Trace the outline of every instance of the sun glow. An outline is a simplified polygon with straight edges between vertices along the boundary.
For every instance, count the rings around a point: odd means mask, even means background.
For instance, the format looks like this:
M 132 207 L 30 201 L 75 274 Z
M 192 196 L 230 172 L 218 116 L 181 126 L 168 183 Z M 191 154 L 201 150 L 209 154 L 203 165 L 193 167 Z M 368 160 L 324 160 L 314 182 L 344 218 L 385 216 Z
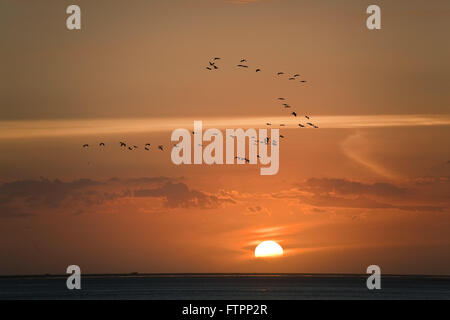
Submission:
M 255 250 L 255 257 L 262 257 L 260 258 L 269 257 L 278 257 L 283 255 L 283 248 L 277 243 L 273 241 L 264 241 L 257 246 Z

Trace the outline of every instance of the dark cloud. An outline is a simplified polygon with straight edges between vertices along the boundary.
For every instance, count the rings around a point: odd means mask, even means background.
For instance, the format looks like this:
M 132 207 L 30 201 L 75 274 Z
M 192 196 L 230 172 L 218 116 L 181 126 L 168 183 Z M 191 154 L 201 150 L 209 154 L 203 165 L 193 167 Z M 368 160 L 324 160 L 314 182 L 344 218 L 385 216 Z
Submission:
M 308 179 L 305 183 L 298 185 L 304 189 L 312 191 L 315 193 L 334 193 L 340 195 L 371 195 L 383 197 L 404 196 L 407 190 L 405 189 L 389 183 L 379 183 L 367 184 L 359 182 L 346 180 L 347 179 L 329 179 L 325 178 L 321 179 L 316 178 Z
M 225 203 L 236 203 L 230 198 L 219 197 L 216 195 L 211 195 L 200 191 L 190 190 L 186 184 L 182 183 L 175 183 L 169 182 L 158 188 L 137 190 L 133 193 L 135 197 L 163 197 L 166 201 L 166 205 L 171 208 L 184 207 L 214 208 L 215 208 Z
M 167 207 L 172 208 L 183 207 L 216 208 L 226 203 L 235 203 L 231 198 L 221 195 L 210 194 L 200 191 L 189 189 L 185 183 L 176 183 L 174 178 L 159 177 L 151 178 L 123 179 L 113 178 L 104 182 L 87 179 L 81 179 L 68 182 L 47 179 L 14 181 L 0 185 L 0 217 L 26 217 L 54 209 L 60 209 L 68 213 L 77 214 L 81 212 L 94 211 L 89 209 L 124 198 L 131 199 L 145 197 L 163 198 Z

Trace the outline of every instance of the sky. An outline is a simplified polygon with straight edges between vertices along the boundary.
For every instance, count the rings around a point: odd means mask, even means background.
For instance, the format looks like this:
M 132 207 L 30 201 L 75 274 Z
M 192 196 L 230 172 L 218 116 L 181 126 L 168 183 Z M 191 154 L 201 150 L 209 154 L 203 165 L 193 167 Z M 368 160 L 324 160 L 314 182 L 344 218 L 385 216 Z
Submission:
M 365 273 L 369 265 L 379 265 L 385 274 L 450 274 L 450 82 L 449 1 L 383 1 L 285 0 L 235 1 L 213 0 L 59 1 L 1 0 L 0 5 L 1 36 L 0 117 L 0 274 L 64 274 L 68 265 L 78 264 L 84 273 L 206 273 L 210 272 L 237 273 Z M 279 173 L 272 176 L 260 176 L 259 165 L 174 165 L 171 160 L 171 132 L 179 127 L 192 130 L 194 120 L 201 120 L 208 128 L 266 128 L 267 121 L 277 128 L 282 122 Z M 254 247 L 266 239 L 278 242 L 286 250 L 282 258 L 254 259 Z M 366 28 L 366 7 L 377 3 L 382 9 L 382 30 L 371 31 Z M 82 30 L 66 30 L 66 6 L 75 3 L 81 7 Z M 299 128 L 298 122 L 307 122 L 303 115 L 309 115 L 319 129 Z M 206 70 L 212 57 L 220 57 L 217 71 Z M 133 151 L 119 147 L 119 140 L 140 147 Z M 293 109 L 285 110 L 277 97 L 285 97 Z M 297 72 L 306 83 L 286 79 Z M 249 70 L 235 66 L 245 57 Z M 294 110 L 300 115 L 297 119 L 288 114 Z M 150 151 L 143 150 L 146 143 L 151 143 Z

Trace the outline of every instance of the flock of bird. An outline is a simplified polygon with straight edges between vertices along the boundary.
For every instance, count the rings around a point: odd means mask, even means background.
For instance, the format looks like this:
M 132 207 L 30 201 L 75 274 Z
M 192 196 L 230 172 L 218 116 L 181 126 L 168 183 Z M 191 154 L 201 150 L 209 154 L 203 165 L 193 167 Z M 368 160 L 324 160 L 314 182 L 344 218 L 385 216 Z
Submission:
M 316 129 L 320 128 L 317 125 L 311 122 L 311 117 L 305 114 L 304 119 L 309 122 L 303 123 L 298 123 L 298 127 L 303 128 L 310 127 Z M 205 68 L 210 71 L 218 70 L 219 66 L 217 64 L 221 59 L 220 57 L 216 57 L 209 61 L 209 65 Z M 249 68 L 248 62 L 246 58 L 242 58 L 237 65 L 238 68 L 250 69 Z M 307 80 L 300 80 L 300 74 L 296 73 L 289 77 L 288 80 L 291 81 L 299 80 L 301 84 L 307 83 Z M 287 103 L 286 98 L 281 97 L 277 99 L 282 102 L 282 106 L 286 109 L 292 109 L 292 106 Z M 290 115 L 298 119 L 299 114 L 295 111 L 291 111 Z M 276 76 L 279 77 L 286 75 L 286 73 L 281 71 L 276 73 Z M 262 68 L 256 68 L 254 72 L 258 73 L 262 72 Z M 265 124 L 268 126 L 272 126 L 272 123 L 268 122 Z M 286 124 L 280 124 L 280 127 L 286 127 Z M 284 138 L 284 136 L 280 134 L 280 138 Z
M 131 151 L 138 149 L 139 149 L 139 146 L 135 145 L 128 145 L 124 142 L 120 141 L 119 143 L 120 147 L 128 150 Z M 144 150 L 149 151 L 150 151 L 151 145 L 150 143 L 146 143 L 144 146 Z M 158 149 L 161 151 L 164 151 L 164 145 L 158 145 Z M 103 142 L 101 142 L 97 145 L 100 147 L 104 147 L 107 145 Z M 90 146 L 89 144 L 85 144 L 84 143 L 83 148 L 89 148 Z
M 206 69 L 212 71 L 219 70 L 218 62 L 223 59 L 219 57 L 215 57 L 210 60 Z M 298 127 L 303 128 L 309 127 L 317 129 L 320 127 L 310 121 L 311 117 L 305 114 L 304 118 L 309 121 L 304 124 L 299 122 Z M 119 143 L 120 147 L 132 151 L 140 148 L 139 146 L 133 145 L 128 145 L 124 142 L 120 141 Z M 277 101 L 282 102 L 283 109 L 290 109 L 293 107 L 288 104 L 286 98 L 280 96 Z M 247 59 L 243 58 L 239 62 L 236 67 L 240 68 L 249 69 L 249 66 L 247 62 Z M 267 138 L 263 141 L 260 141 L 253 137 L 254 143 L 258 144 L 259 143 L 269 144 L 271 139 Z M 288 78 L 289 81 L 294 81 L 299 79 L 300 74 L 296 73 Z M 150 151 L 151 145 L 149 142 L 144 145 L 144 151 Z M 298 119 L 298 114 L 296 111 L 292 111 L 290 115 Z M 285 72 L 277 72 L 276 75 L 278 77 L 285 75 Z M 102 148 L 106 146 L 105 142 L 101 142 L 97 145 Z M 164 151 L 164 145 L 158 145 L 158 150 Z M 254 72 L 258 73 L 262 72 L 262 68 L 256 68 Z M 249 163 L 249 159 L 236 157 L 236 159 L 244 160 Z M 88 148 L 91 146 L 88 144 L 84 144 L 82 148 Z M 272 126 L 272 122 L 267 122 L 266 125 L 268 126 Z M 282 127 L 286 127 L 286 124 L 279 124 L 280 128 Z M 306 83 L 306 80 L 300 80 L 300 83 Z M 284 135 L 280 135 L 281 140 L 285 138 Z M 273 146 L 277 144 L 276 141 L 272 141 Z M 195 135 L 197 132 L 191 132 Z M 178 147 L 177 143 L 174 147 Z

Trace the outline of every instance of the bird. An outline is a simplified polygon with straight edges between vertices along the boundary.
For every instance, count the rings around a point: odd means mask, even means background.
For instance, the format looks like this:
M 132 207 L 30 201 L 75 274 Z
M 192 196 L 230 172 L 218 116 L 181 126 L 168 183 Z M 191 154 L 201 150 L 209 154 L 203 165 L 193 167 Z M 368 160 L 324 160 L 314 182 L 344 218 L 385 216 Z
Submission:
M 305 116 L 305 118 L 309 120 L 311 118 L 309 116 Z
M 292 112 L 291 115 L 294 115 L 292 116 L 297 117 L 297 113 L 296 112 Z
M 261 72 L 261 69 L 256 69 L 256 72 Z
M 301 80 L 300 82 L 304 83 L 308 82 L 306 80 Z
M 89 144 L 85 144 L 84 143 L 83 148 L 85 148 L 89 147 Z
M 280 135 L 280 138 L 285 138 L 285 136 L 284 135 Z
M 315 126 L 311 123 L 309 122 L 306 124 L 312 127 L 313 127 Z
M 207 67 L 205 68 L 211 71 L 212 69 L 209 67 Z
M 164 145 L 159 145 L 158 148 L 159 150 L 164 151 L 163 146 Z
M 99 146 L 104 147 L 105 145 L 105 143 L 101 142 L 99 145 Z
M 147 151 L 151 150 L 147 147 L 145 147 L 145 150 Z
M 266 123 L 267 126 L 271 126 L 273 124 L 269 123 Z
M 126 143 L 122 142 L 120 142 L 120 146 L 122 147 L 126 147 Z
M 216 61 L 217 60 L 221 60 L 221 58 L 220 57 L 216 57 L 212 60 Z
M 209 61 L 210 66 L 214 66 L 215 64 L 216 63 L 210 62 Z
M 238 67 L 248 68 L 248 66 L 244 65 L 240 65 L 242 64 L 238 65 Z
M 213 67 L 215 70 L 219 69 L 215 64 Z
M 284 72 L 278 72 L 277 75 L 279 76 L 280 75 L 284 75 Z
M 133 148 L 138 149 L 138 146 L 133 146 Z
M 145 145 L 146 147 L 150 147 L 152 145 L 150 143 L 146 143 Z
M 320 128 L 316 125 L 312 126 L 316 129 Z
M 304 128 L 305 126 L 303 124 L 299 124 L 299 127 Z
M 293 77 L 295 78 L 300 76 L 300 74 L 295 74 Z
M 248 61 L 245 59 L 241 59 L 240 62 L 243 63 Z
M 281 97 L 279 98 L 277 99 L 283 101 L 286 99 Z
M 128 150 L 132 151 L 134 149 L 132 147 L 128 147 Z
M 282 105 L 286 108 L 290 108 L 292 107 L 288 104 L 284 104 Z
M 296 80 L 294 79 L 296 78 L 293 77 L 289 78 L 289 80 Z

